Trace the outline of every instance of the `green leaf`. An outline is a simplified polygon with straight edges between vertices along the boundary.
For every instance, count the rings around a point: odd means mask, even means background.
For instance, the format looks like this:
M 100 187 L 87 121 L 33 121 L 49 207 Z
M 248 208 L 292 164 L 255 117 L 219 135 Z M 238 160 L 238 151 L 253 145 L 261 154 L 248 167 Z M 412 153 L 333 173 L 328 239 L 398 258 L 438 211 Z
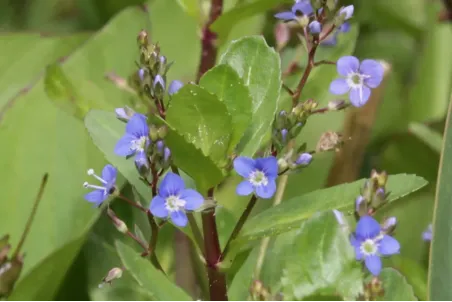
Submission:
M 346 212 L 353 211 L 355 198 L 359 195 L 360 190 L 365 182 L 365 178 L 351 183 L 345 184 L 315 191 L 283 202 L 279 205 L 262 212 L 253 217 L 245 224 L 241 233 L 236 240 L 234 245 L 239 245 L 251 242 L 269 236 L 273 236 L 288 231 L 299 226 L 301 222 L 307 219 L 319 211 L 334 209 Z M 390 194 L 388 200 L 390 202 L 394 201 L 425 186 L 428 183 L 421 177 L 414 175 L 399 174 L 389 176 L 386 188 Z
M 185 10 L 187 14 L 195 18 L 196 20 L 199 19 L 200 15 L 200 6 L 201 4 L 199 0 L 177 0 L 177 1 L 181 7 Z
M 286 252 L 282 281 L 282 290 L 286 300 L 299 300 L 309 296 L 316 295 L 326 296 L 337 295 L 350 299 L 356 298 L 363 290 L 362 270 L 360 264 L 355 258 L 354 250 L 349 241 L 349 234 L 341 228 L 332 211 L 327 211 L 315 215 L 303 224 L 293 242 Z
M 413 134 L 420 140 L 436 152 L 441 153 L 442 147 L 442 135 L 423 124 L 417 123 L 411 123 L 409 126 L 409 131 Z
M 199 191 L 206 192 L 211 187 L 219 183 L 224 177 L 224 176 L 220 168 L 208 157 L 203 154 L 201 150 L 197 149 L 194 145 L 186 141 L 183 137 L 173 130 L 170 129 L 165 139 L 165 142 L 171 150 L 174 164 L 190 176 L 194 180 Z
M 391 265 L 406 278 L 407 282 L 412 286 L 414 293 L 419 300 L 423 301 L 427 301 L 427 273 L 426 269 L 417 262 L 408 258 L 397 256 L 390 258 Z M 402 245 L 405 249 L 407 246 Z M 399 230 L 397 234 L 400 234 Z
M 65 110 L 70 114 L 76 117 L 81 119 L 89 110 L 88 104 L 85 103 L 83 99 L 79 98 L 78 94 L 75 88 L 58 64 L 55 63 L 48 66 L 45 73 L 44 79 L 44 83 L 45 91 L 48 97 L 64 110 Z
M 384 268 L 380 273 L 379 277 L 382 282 L 384 291 L 384 295 L 376 299 L 379 301 L 417 301 L 416 297 L 414 294 L 412 286 L 408 284 L 408 283 L 404 276 L 399 273 L 399 272 L 392 268 Z M 372 277 L 370 277 L 365 281 L 370 282 Z
M 159 271 L 147 260 L 131 248 L 123 243 L 118 241 L 116 244 L 117 250 L 122 261 L 127 270 L 134 278 L 138 283 L 141 286 L 148 290 L 151 295 L 157 300 L 164 301 L 188 301 L 193 300 L 184 291 L 169 280 L 163 273 Z
M 239 5 L 223 14 L 211 25 L 211 29 L 219 35 L 220 41 L 228 37 L 230 32 L 236 24 L 245 19 L 249 18 L 258 14 L 264 13 L 278 5 L 285 3 L 293 3 L 293 0 L 257 0 L 250 3 L 246 3 Z
M 235 275 L 228 289 L 228 296 L 231 301 L 248 301 L 251 286 L 254 279 L 255 278 L 254 273 L 260 249 L 260 247 L 256 247 L 248 256 L 247 258 Z
M 452 176 L 452 169 L 450 164 L 452 156 L 452 101 L 449 106 L 449 110 L 444 133 L 444 142 L 441 155 L 439 172 L 432 226 L 433 236 L 430 249 L 430 259 L 428 283 L 429 292 L 428 296 L 428 300 L 452 300 L 452 288 L 449 281 L 452 279 L 452 263 L 449 258 L 452 253 L 452 240 L 448 240 L 452 235 L 452 221 L 449 216 L 452 211 L 452 187 L 449 182 Z
M 43 78 L 40 78 L 33 87 L 27 87 L 29 92 L 11 100 L 3 100 L 8 93 L 0 95 L 2 111 L 0 119 L 0 139 L 8 144 L 2 144 L 2 156 L 9 159 L 3 163 L 0 178 L 2 185 L 2 197 L 10 202 L 0 203 L 0 213 L 7 213 L 0 220 L 0 230 L 11 235 L 11 245 L 16 246 L 23 229 L 41 178 L 44 172 L 49 172 L 49 181 L 30 233 L 23 248 L 26 255 L 23 271 L 14 291 L 10 298 L 24 300 L 52 300 L 67 271 L 80 249 L 88 232 L 96 220 L 100 212 L 82 198 L 87 192 L 82 185 L 84 181 L 94 182 L 85 172 L 92 167 L 96 172 L 100 172 L 106 160 L 92 143 L 82 123 L 65 112 L 60 110 L 45 95 Z M 112 109 L 125 101 L 114 87 L 104 79 L 105 73 L 112 70 L 125 75 L 133 71 L 136 54 L 135 34 L 146 25 L 147 15 L 139 9 L 129 7 L 110 21 L 103 30 L 91 37 L 82 47 L 78 48 L 62 63 L 61 68 L 85 99 L 90 100 L 90 105 Z M 12 53 L 7 59 L 15 62 L 10 67 L 15 73 L 10 80 L 14 81 L 22 76 L 26 79 L 34 78 L 37 74 L 29 77 L 26 65 L 30 64 L 34 73 L 37 69 L 34 62 L 50 58 L 43 50 L 33 53 L 34 47 L 23 41 L 17 45 L 17 58 Z M 67 45 L 61 48 L 54 45 L 57 49 L 66 49 L 66 53 L 79 44 L 69 44 L 70 38 Z M 52 61 L 41 62 L 43 67 Z M 17 81 L 22 85 L 27 83 Z
M 231 139 L 228 150 L 228 155 L 234 149 L 242 137 L 245 131 L 248 127 L 250 125 L 252 100 L 250 95 L 248 89 L 235 71 L 229 65 L 221 64 L 213 68 L 203 75 L 200 81 L 199 85 L 211 93 L 217 96 L 219 100 L 223 102 L 231 116 L 232 120 L 232 132 Z
M 173 96 L 170 104 L 167 110 L 166 120 L 170 127 L 187 140 L 202 151 L 204 155 L 209 157 L 221 167 L 227 163 L 227 151 L 231 137 L 232 120 L 225 105 L 214 95 L 202 88 L 192 84 L 188 84 L 183 87 Z
M 220 62 L 231 66 L 243 80 L 249 91 L 252 98 L 252 114 L 251 124 L 245 133 L 238 147 L 238 154 L 246 156 L 253 156 L 260 147 L 270 139 L 272 123 L 278 106 L 278 102 L 281 88 L 281 66 L 279 56 L 273 49 L 268 46 L 263 37 L 253 36 L 243 38 L 232 42 L 228 49 L 221 57 Z
M 114 148 L 116 144 L 125 132 L 125 123 L 117 119 L 115 113 L 98 110 L 90 110 L 85 118 L 85 125 L 94 143 L 103 153 L 108 161 L 117 168 L 120 173 L 134 186 L 143 199 L 149 202 L 152 198 L 152 193 L 148 186 L 141 180 L 134 164 L 133 159 L 129 159 L 119 156 L 114 153 Z
M 424 48 L 419 59 L 419 65 L 416 78 L 410 91 L 409 105 L 407 109 L 411 121 L 416 121 L 420 122 L 440 120 L 444 118 L 450 98 L 450 87 L 452 79 L 452 58 L 450 55 L 450 50 L 452 46 L 452 28 L 444 23 L 437 23 L 435 6 L 428 6 L 434 20 L 426 28 L 424 35 Z

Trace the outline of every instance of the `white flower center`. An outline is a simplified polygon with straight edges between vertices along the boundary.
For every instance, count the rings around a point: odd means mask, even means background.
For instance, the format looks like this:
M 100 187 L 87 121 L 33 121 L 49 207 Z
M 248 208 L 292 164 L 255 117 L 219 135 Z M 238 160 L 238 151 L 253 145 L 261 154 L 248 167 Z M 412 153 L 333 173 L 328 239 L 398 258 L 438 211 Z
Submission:
M 363 255 L 368 256 L 372 255 L 376 255 L 378 250 L 378 241 L 375 239 L 368 239 L 361 243 L 360 249 L 363 254 Z
M 266 186 L 268 183 L 268 179 L 265 174 L 261 171 L 259 170 L 255 170 L 250 174 L 249 179 L 250 183 L 255 186 Z
M 182 209 L 185 207 L 186 201 L 182 199 L 178 198 L 180 197 L 175 195 L 170 195 L 172 196 L 167 197 L 165 201 L 166 201 L 166 209 L 171 212 L 178 211 L 181 209 Z
M 368 75 L 362 74 L 358 72 L 352 72 L 347 75 L 346 80 L 349 87 L 353 89 L 360 88 L 362 88 L 364 84 L 364 80 L 371 77 Z
M 147 139 L 147 137 L 145 136 L 141 136 L 140 138 L 131 141 L 130 149 L 136 151 L 140 151 L 138 152 L 144 151 L 146 145 Z

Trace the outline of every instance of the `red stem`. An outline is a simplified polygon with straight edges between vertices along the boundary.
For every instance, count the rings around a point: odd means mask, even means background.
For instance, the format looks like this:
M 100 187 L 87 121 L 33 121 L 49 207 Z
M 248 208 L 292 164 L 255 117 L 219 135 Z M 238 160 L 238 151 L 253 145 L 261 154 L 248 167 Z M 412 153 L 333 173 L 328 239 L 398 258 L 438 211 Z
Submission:
M 217 36 L 217 34 L 211 31 L 210 27 L 221 14 L 223 7 L 223 0 L 211 0 L 211 6 L 208 20 L 204 26 L 202 30 L 201 49 L 202 47 L 200 63 L 197 76 L 197 81 L 198 83 L 203 74 L 214 66 L 216 61 L 217 53 L 217 48 L 215 44 Z

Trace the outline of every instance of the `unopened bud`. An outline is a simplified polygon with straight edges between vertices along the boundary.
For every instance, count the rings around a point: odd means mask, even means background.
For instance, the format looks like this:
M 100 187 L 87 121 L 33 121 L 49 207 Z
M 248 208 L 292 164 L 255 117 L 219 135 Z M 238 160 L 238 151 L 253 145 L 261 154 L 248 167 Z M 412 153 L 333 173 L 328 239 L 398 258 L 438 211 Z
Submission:
M 304 153 L 300 154 L 295 163 L 298 165 L 302 165 L 304 166 L 309 165 L 312 160 L 313 156 L 309 153 Z
M 372 201 L 371 203 L 373 208 L 377 208 L 384 204 L 386 201 L 387 194 L 383 188 L 378 188 L 375 193 L 372 199 Z
M 287 128 L 289 126 L 288 117 L 286 111 L 282 110 L 276 115 L 275 119 L 275 123 L 274 127 L 278 130 Z
M 145 30 L 141 30 L 143 31 L 140 31 L 137 37 L 137 41 L 139 46 L 147 46 L 148 44 L 148 34 Z
M 126 224 L 116 216 L 116 214 L 109 208 L 108 207 L 107 214 L 111 219 L 114 225 L 119 232 L 124 233 L 124 234 L 128 232 L 128 228 Z
M 371 178 L 376 181 L 378 187 L 385 187 L 386 183 L 387 183 L 388 175 L 386 171 L 379 173 L 375 170 L 372 170 L 371 174 Z
M 115 267 L 109 271 L 106 277 L 104 277 L 101 284 L 99 284 L 99 288 L 100 288 L 105 284 L 111 284 L 113 280 L 118 279 L 122 277 L 123 271 L 121 268 Z
M 117 118 L 122 120 L 127 121 L 135 114 L 135 111 L 132 109 L 126 106 L 122 108 L 116 108 L 115 111 Z
M 320 33 L 322 29 L 322 27 L 321 23 L 315 20 L 309 24 L 309 30 L 311 34 L 315 34 L 316 35 Z
M 285 143 L 287 139 L 288 130 L 286 129 L 282 129 L 280 132 L 281 136 L 281 139 L 282 143 Z
M 173 80 L 170 84 L 168 89 L 168 93 L 170 96 L 176 93 L 179 89 L 183 87 L 184 84 L 180 81 L 176 80 Z
M 286 159 L 285 158 L 281 158 L 277 160 L 279 171 L 283 171 L 289 168 L 289 165 Z
M 158 136 L 160 139 L 164 139 L 166 136 L 168 132 L 168 130 L 167 126 L 164 125 L 160 127 L 157 132 Z
M 367 202 L 363 196 L 358 196 L 355 201 L 355 211 L 359 217 L 364 216 L 368 214 L 367 211 Z
M 157 141 L 159 137 L 158 134 L 158 128 L 154 125 L 150 125 L 149 130 L 149 134 L 151 141 Z
M 167 162 L 168 162 L 169 159 L 171 155 L 171 152 L 169 148 L 167 147 L 165 147 L 164 150 L 164 161 Z
M 383 284 L 381 280 L 377 277 L 373 277 L 369 284 L 369 289 L 372 297 L 382 296 L 384 293 Z
M 160 140 L 156 142 L 156 147 L 158 152 L 162 154 L 163 154 L 164 144 L 164 142 Z
M 145 72 L 146 72 L 144 68 L 140 68 L 138 71 L 138 75 L 141 81 L 143 81 L 145 76 Z
M 383 223 L 381 227 L 382 231 L 387 234 L 389 234 L 393 232 L 396 227 L 397 223 L 397 221 L 396 217 L 388 217 Z
M 331 111 L 337 111 L 342 110 L 348 107 L 348 104 L 344 101 L 346 100 L 333 100 L 328 103 L 328 109 Z
M 278 22 L 275 26 L 274 33 L 276 44 L 276 49 L 279 50 L 283 49 L 287 44 L 290 39 L 290 31 L 289 27 L 286 23 L 280 22 Z

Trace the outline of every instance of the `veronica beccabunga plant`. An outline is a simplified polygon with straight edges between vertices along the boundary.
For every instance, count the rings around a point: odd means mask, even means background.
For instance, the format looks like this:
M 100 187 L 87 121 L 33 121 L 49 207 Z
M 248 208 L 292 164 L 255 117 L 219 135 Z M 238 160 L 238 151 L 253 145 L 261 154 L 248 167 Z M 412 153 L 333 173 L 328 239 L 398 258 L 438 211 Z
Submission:
M 337 1 L 300 0 L 275 15 L 279 28 L 275 37 L 280 53 L 284 53 L 292 34 L 305 49 L 303 62 L 297 56 L 286 70 L 282 71 L 279 54 L 261 37 L 245 37 L 230 43 L 223 54 L 217 58 L 218 37 L 210 25 L 222 14 L 222 1 L 213 0 L 208 20 L 202 28 L 202 52 L 197 78 L 170 81 L 172 64 L 162 53 L 157 41 L 152 41 L 144 29 L 138 35 L 138 53 L 137 68 L 127 80 L 127 87 L 133 101 L 110 113 L 88 113 L 87 126 L 94 140 L 110 162 L 99 177 L 89 171 L 101 184 L 97 185 L 83 184 L 94 191 L 84 196 L 86 200 L 104 208 L 118 230 L 130 238 L 142 249 L 141 256 L 151 262 L 140 267 L 166 280 L 165 268 L 158 259 L 159 237 L 162 227 L 177 228 L 193 241 L 197 255 L 206 272 L 206 287 L 199 287 L 202 294 L 191 298 L 200 299 L 223 300 L 238 298 L 235 282 L 238 277 L 249 290 L 239 298 L 260 300 L 297 299 L 334 294 L 343 299 L 374 299 L 383 293 L 373 285 L 385 269 L 380 258 L 399 253 L 402 248 L 394 235 L 397 218 L 390 217 L 378 222 L 378 211 L 383 205 L 400 197 L 411 187 L 399 190 L 392 196 L 388 189 L 392 176 L 373 170 L 368 179 L 334 187 L 335 191 L 319 190 L 304 198 L 304 183 L 293 180 L 294 191 L 284 192 L 290 176 L 300 173 L 308 175 L 316 169 L 313 164 L 321 153 L 338 152 L 349 140 L 333 130 L 320 135 L 317 144 L 305 141 L 303 128 L 320 114 L 330 114 L 350 108 L 366 106 L 373 89 L 377 89 L 384 79 L 384 67 L 379 61 L 368 58 L 357 59 L 349 50 L 338 55 L 328 55 L 339 43 L 347 43 L 348 35 L 356 35 L 353 22 L 354 6 L 338 7 Z M 114 200 L 122 200 L 147 217 L 151 238 L 132 232 L 114 211 Z M 278 254 L 266 255 L 269 237 L 282 236 L 292 229 L 298 229 L 291 244 L 284 247 L 287 258 Z M 135 270 L 122 247 L 119 251 L 122 260 L 107 275 L 101 283 L 110 283 L 123 275 L 123 270 Z M 270 284 L 261 274 L 269 261 L 278 261 L 278 284 Z M 168 290 L 163 294 L 157 290 L 156 299 L 165 300 L 184 297 L 174 283 L 165 281 Z M 102 116 L 105 131 L 113 133 L 108 144 L 101 143 L 108 138 L 95 135 L 95 121 Z M 282 201 L 285 194 L 300 198 L 300 203 L 291 208 Z M 322 70 L 329 69 L 330 74 L 337 71 L 338 77 L 329 83 L 322 80 Z M 322 88 L 322 94 L 314 94 L 305 89 L 311 83 Z M 344 97 L 326 102 L 322 98 L 327 92 Z M 252 269 L 240 269 L 247 254 L 257 260 L 245 261 Z M 283 259 L 306 259 L 297 267 Z M 320 61 L 315 54 L 322 46 L 324 54 Z M 124 191 L 124 178 L 134 194 Z M 140 286 L 153 288 L 159 284 L 143 284 L 141 279 Z M 323 238 L 308 235 L 324 231 Z M 225 211 L 235 211 L 227 220 Z M 314 77 L 312 71 L 320 67 L 319 74 Z M 325 240 L 320 248 L 314 248 L 320 240 Z

